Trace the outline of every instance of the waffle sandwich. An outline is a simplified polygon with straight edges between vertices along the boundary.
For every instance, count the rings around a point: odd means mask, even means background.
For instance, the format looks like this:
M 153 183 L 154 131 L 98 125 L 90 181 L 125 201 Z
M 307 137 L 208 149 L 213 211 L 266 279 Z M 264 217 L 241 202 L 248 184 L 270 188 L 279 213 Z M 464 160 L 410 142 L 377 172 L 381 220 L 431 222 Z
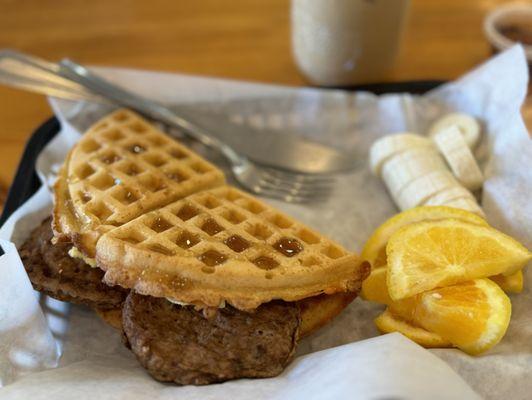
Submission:
M 242 377 L 270 377 L 281 372 L 293 356 L 298 340 L 326 324 L 355 298 L 363 280 L 369 272 L 369 266 L 339 245 L 254 197 L 226 184 L 222 171 L 170 138 L 130 111 L 119 110 L 95 124 L 73 148 L 64 163 L 54 188 L 53 241 L 46 240 L 39 246 L 42 252 L 51 246 L 65 257 L 75 257 L 76 261 L 57 258 L 59 265 L 46 265 L 30 260 L 29 275 L 40 277 L 34 286 L 52 296 L 90 305 L 107 321 L 122 331 L 129 346 L 141 363 L 155 379 L 183 384 L 204 384 Z M 49 283 L 44 269 L 64 274 L 64 267 L 83 272 L 77 280 L 92 288 L 104 288 L 100 297 L 92 291 L 75 290 L 69 298 L 61 297 L 67 284 L 57 277 Z M 30 254 L 36 240 L 31 238 L 24 246 Z M 91 302 L 83 297 L 100 300 Z

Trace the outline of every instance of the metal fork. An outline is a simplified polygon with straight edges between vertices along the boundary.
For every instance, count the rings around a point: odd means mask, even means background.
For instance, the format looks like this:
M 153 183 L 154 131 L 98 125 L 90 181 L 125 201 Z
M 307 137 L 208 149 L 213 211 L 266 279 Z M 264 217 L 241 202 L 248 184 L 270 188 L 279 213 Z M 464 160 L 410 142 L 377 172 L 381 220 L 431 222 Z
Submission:
M 46 74 L 55 76 L 55 80 L 47 81 L 36 73 L 31 74 L 29 71 L 13 70 L 1 71 L 13 80 L 3 79 L 3 82 L 34 90 L 40 81 L 43 85 L 37 88 L 42 92 L 57 96 L 64 92 L 66 97 L 75 98 L 82 90 L 88 89 L 94 96 L 94 100 L 103 99 L 119 105 L 137 109 L 141 108 L 153 118 L 171 126 L 178 126 L 188 135 L 210 148 L 214 149 L 220 153 L 229 161 L 232 173 L 238 183 L 248 190 L 260 195 L 294 203 L 306 203 L 323 200 L 330 192 L 334 178 L 329 175 L 319 175 L 303 174 L 266 167 L 255 163 L 215 137 L 207 135 L 195 126 L 180 118 L 171 110 L 159 104 L 143 98 L 116 86 L 94 74 L 84 67 L 69 60 L 65 60 L 59 64 L 48 63 L 40 60 L 25 59 L 23 54 L 21 62 Z

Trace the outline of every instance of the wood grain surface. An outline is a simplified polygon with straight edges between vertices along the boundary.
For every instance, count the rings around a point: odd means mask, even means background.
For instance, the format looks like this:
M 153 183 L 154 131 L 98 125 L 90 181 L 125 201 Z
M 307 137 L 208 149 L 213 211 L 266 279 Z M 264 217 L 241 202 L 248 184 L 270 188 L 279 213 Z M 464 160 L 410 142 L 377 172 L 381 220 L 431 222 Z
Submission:
M 91 1 L 71 0 L 0 0 L 0 48 L 14 48 L 53 60 L 67 56 L 86 64 L 116 66 L 181 72 L 281 84 L 306 85 L 291 59 L 289 0 L 184 0 L 178 1 L 156 0 L 95 0 Z M 488 11 L 505 0 L 413 0 L 401 53 L 388 81 L 424 79 L 452 79 L 480 63 L 490 56 L 490 50 L 482 32 L 482 20 Z M 25 143 L 32 131 L 52 113 L 44 97 L 0 86 L 0 184 L 6 187 L 10 183 Z

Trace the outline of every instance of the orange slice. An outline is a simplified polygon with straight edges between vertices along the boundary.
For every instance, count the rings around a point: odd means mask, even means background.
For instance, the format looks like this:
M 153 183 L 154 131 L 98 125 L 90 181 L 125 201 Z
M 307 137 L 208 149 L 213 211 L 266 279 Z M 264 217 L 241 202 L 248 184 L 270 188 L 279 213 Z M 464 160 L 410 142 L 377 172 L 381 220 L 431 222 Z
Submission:
M 361 297 L 365 300 L 376 302 L 382 304 L 390 304 L 392 300 L 390 298 L 386 284 L 386 272 L 387 268 L 385 267 L 381 267 L 373 269 L 370 274 L 363 282 L 361 292 Z
M 381 267 L 372 270 L 370 274 L 363 283 L 361 292 L 360 294 L 363 299 L 366 300 L 388 305 L 393 302 L 389 295 L 386 280 L 386 267 Z M 508 276 L 501 274 L 489 277 L 490 279 L 496 283 L 507 293 L 517 294 L 522 292 L 523 288 L 523 273 L 521 269 L 513 274 Z
M 493 228 L 469 223 L 454 219 L 420 222 L 406 226 L 397 231 L 390 237 L 386 249 L 388 262 L 387 275 L 387 286 L 390 297 L 394 300 L 403 299 L 434 288 L 448 286 L 473 279 L 487 277 L 503 273 L 512 274 L 523 268 L 532 257 L 531 253 L 517 241 Z
M 387 333 L 398 332 L 420 345 L 427 348 L 437 348 L 450 347 L 452 346 L 450 342 L 439 335 L 428 331 L 420 327 L 416 326 L 401 318 L 395 315 L 387 308 L 384 312 L 377 317 L 374 321 L 378 329 L 383 333 Z
M 510 275 L 506 276 L 502 274 L 500 274 L 489 278 L 499 285 L 505 292 L 509 293 L 518 294 L 522 292 L 524 284 L 523 281 L 524 281 L 522 269 Z
M 375 268 L 386 265 L 386 245 L 390 237 L 398 230 L 403 227 L 416 222 L 431 220 L 441 220 L 451 218 L 478 225 L 487 226 L 487 222 L 482 218 L 477 215 L 467 211 L 455 208 L 442 206 L 423 206 L 410 209 L 393 216 L 377 228 L 365 244 L 361 254 L 361 258 L 368 261 Z
M 437 334 L 462 350 L 470 354 L 478 354 L 491 348 L 501 340 L 507 329 L 511 314 L 511 301 L 499 286 L 489 279 L 478 279 L 456 285 L 432 290 L 407 299 L 392 303 L 389 308 L 393 313 L 418 325 L 429 331 Z

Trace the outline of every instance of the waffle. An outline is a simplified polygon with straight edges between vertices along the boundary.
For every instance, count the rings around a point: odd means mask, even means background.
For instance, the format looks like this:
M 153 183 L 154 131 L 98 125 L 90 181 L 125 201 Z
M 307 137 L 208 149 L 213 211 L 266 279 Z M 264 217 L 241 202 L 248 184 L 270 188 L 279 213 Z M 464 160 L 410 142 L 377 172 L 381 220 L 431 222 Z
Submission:
M 356 297 L 360 288 L 352 292 L 338 293 L 331 295 L 323 295 L 311 297 L 303 299 L 298 302 L 301 312 L 301 324 L 299 334 L 299 339 L 308 336 L 327 324 L 345 309 Z M 362 268 L 366 268 L 369 275 L 370 265 L 366 262 L 361 265 Z
M 54 231 L 58 240 L 71 240 L 85 256 L 93 257 L 96 242 L 102 234 L 135 218 L 153 209 L 161 207 L 195 192 L 221 185 L 224 181 L 223 173 L 204 159 L 155 128 L 133 112 L 126 110 L 119 110 L 102 119 L 90 128 L 71 151 L 61 170 L 55 186 Z
M 106 272 L 104 278 L 107 283 L 135 289 L 138 293 L 160 297 L 165 297 L 172 301 L 214 307 L 223 306 L 225 301 L 241 310 L 252 309 L 273 299 L 294 301 L 314 295 L 358 290 L 360 281 L 365 278 L 367 268 L 361 267 L 357 256 L 255 198 L 229 186 L 223 186 L 192 195 L 136 219 L 103 235 L 97 243 L 96 264 Z

